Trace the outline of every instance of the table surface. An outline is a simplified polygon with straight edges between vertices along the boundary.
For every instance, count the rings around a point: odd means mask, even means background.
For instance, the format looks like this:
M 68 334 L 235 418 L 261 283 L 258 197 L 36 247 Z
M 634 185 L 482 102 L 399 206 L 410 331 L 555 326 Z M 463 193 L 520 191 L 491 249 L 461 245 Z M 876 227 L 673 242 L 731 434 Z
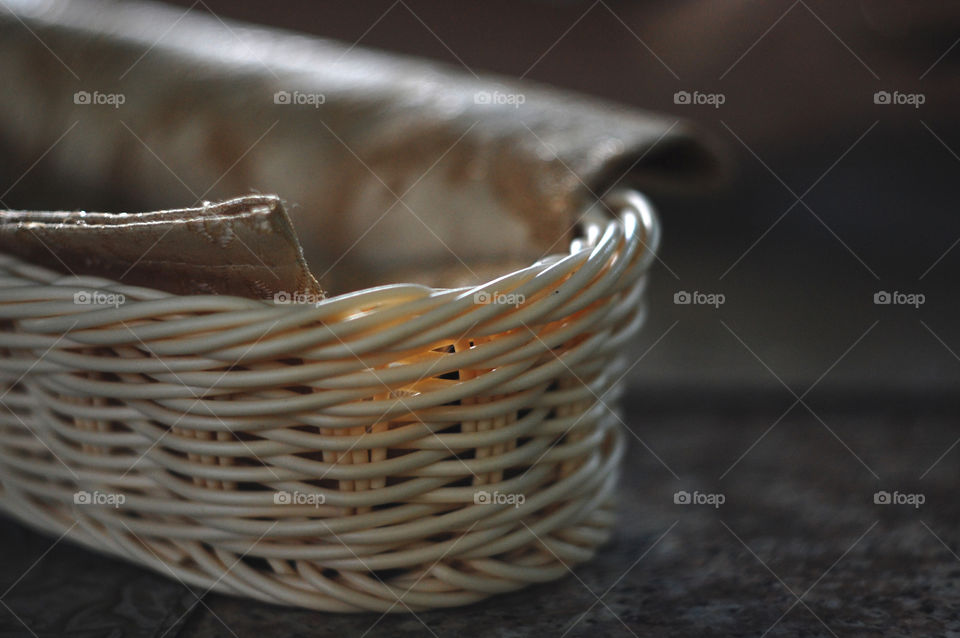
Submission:
M 960 508 L 954 489 L 960 455 L 950 410 L 916 410 L 890 405 L 871 410 L 822 409 L 805 401 L 782 415 L 795 400 L 785 392 L 778 409 L 757 411 L 726 406 L 702 411 L 650 410 L 635 401 L 624 413 L 633 435 L 620 489 L 621 513 L 615 535 L 594 560 L 560 580 L 463 608 L 410 615 L 334 615 L 277 607 L 186 588 L 175 581 L 34 532 L 8 519 L 0 519 L 0 544 L 4 549 L 0 572 L 0 635 L 200 637 L 215 636 L 584 636 L 876 636 L 960 635 L 960 535 L 956 525 Z M 722 506 L 674 503 L 677 490 L 724 496 Z M 923 496 L 922 506 L 873 503 L 877 490 Z

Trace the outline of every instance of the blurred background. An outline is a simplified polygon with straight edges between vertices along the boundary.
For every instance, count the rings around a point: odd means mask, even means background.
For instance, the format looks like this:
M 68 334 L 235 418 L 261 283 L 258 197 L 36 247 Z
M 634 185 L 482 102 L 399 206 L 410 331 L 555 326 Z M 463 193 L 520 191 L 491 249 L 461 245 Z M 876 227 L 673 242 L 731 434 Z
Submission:
M 430 58 L 461 68 L 525 78 L 698 122 L 728 151 L 734 170 L 730 185 L 705 199 L 658 201 L 665 238 L 650 297 L 650 319 L 637 346 L 638 362 L 629 379 L 645 403 L 689 406 L 791 399 L 781 380 L 799 395 L 819 380 L 806 400 L 852 407 L 917 400 L 917 407 L 954 409 L 960 377 L 960 297 L 954 291 L 960 269 L 960 216 L 956 199 L 960 172 L 960 82 L 960 11 L 954 3 L 863 0 L 852 2 L 625 2 L 588 0 L 461 3 L 453 11 L 445 1 L 283 2 L 282 10 L 249 0 L 208 0 L 205 5 L 219 15 L 303 31 L 368 47 Z M 722 307 L 674 305 L 677 291 L 723 294 Z M 922 306 L 874 304 L 875 292 L 924 294 Z M 703 104 L 677 104 L 677 91 L 701 93 Z
M 637 363 L 630 376 L 631 396 L 648 407 L 782 402 L 813 387 L 807 400 L 852 407 L 909 400 L 922 407 L 955 406 L 960 375 L 960 307 L 952 290 L 960 259 L 960 230 L 955 191 L 960 164 L 960 131 L 956 120 L 959 13 L 954 4 L 875 0 L 855 2 L 684 2 L 547 1 L 462 3 L 454 10 L 439 0 L 370 1 L 362 3 L 290 1 L 267 5 L 249 0 L 178 1 L 183 10 L 300 31 L 360 46 L 429 58 L 468 72 L 489 72 L 544 83 L 697 122 L 727 154 L 731 169 L 728 184 L 712 193 L 657 200 L 666 237 L 651 290 L 649 323 L 636 345 Z M 35 157 L 7 157 L 4 171 L 8 184 L 36 161 L 36 166 L 3 197 L 10 207 L 33 208 L 52 205 L 47 180 L 54 167 Z M 674 304 L 674 295 L 684 292 L 722 295 L 722 306 Z M 923 305 L 875 304 L 873 295 L 881 292 L 923 295 Z

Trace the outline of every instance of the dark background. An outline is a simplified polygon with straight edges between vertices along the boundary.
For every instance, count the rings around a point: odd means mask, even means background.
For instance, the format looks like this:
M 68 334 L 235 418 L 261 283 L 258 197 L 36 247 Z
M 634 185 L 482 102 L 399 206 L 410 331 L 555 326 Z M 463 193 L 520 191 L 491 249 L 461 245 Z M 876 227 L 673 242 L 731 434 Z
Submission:
M 649 322 L 635 345 L 636 365 L 629 376 L 624 419 L 634 435 L 623 486 L 623 517 L 617 537 L 598 559 L 561 581 L 456 611 L 382 619 L 368 635 L 618 635 L 779 636 L 944 635 L 960 631 L 957 470 L 960 309 L 955 291 L 960 257 L 958 216 L 960 11 L 947 3 L 865 2 L 491 2 L 391 1 L 350 2 L 182 1 L 183 9 L 253 21 L 558 86 L 697 121 L 730 156 L 731 176 L 727 186 L 707 196 L 658 201 L 665 238 L 651 291 Z M 43 556 L 51 541 L 12 523 L 1 527 L 6 572 L 0 630 L 41 635 L 175 635 L 361 635 L 378 617 L 336 617 L 205 595 L 202 603 L 173 582 L 62 544 Z M 676 489 L 724 493 L 728 502 L 717 510 L 673 505 Z M 875 506 L 872 495 L 878 489 L 924 494 L 923 507 Z M 719 309 L 673 304 L 676 291 L 724 293 Z M 922 307 L 875 305 L 878 290 L 925 294 Z M 721 107 L 674 104 L 678 90 L 724 94 Z M 879 90 L 924 95 L 922 106 L 874 104 Z M 29 209 L 29 193 L 12 190 L 6 201 Z
M 665 241 L 651 299 L 651 318 L 643 338 L 648 346 L 678 323 L 634 370 L 637 389 L 657 390 L 651 400 L 703 401 L 705 386 L 714 400 L 750 398 L 784 389 L 758 357 L 799 394 L 812 384 L 877 320 L 875 328 L 818 385 L 817 398 L 834 403 L 913 400 L 953 403 L 960 377 L 958 307 L 951 289 L 960 260 L 952 248 L 960 236 L 955 189 L 960 168 L 960 131 L 957 124 L 960 11 L 949 3 L 862 2 L 505 2 L 466 3 L 381 1 L 358 3 L 292 1 L 268 8 L 254 1 L 209 0 L 202 4 L 181 0 L 185 8 L 307 32 L 368 47 L 431 58 L 458 67 L 525 78 L 696 121 L 729 152 L 733 176 L 728 188 L 703 200 L 660 201 Z M 672 305 L 674 291 L 723 292 L 727 302 L 718 310 Z M 927 302 L 919 309 L 873 305 L 873 293 L 883 290 L 925 294 Z M 724 94 L 722 106 L 674 104 L 675 91 Z M 923 94 L 921 106 L 874 104 L 875 91 Z

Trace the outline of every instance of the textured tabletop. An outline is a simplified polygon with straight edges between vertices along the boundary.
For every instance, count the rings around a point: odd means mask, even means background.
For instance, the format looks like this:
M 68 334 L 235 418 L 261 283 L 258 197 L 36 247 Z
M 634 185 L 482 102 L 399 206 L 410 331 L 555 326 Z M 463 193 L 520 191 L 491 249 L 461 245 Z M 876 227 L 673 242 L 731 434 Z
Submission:
M 649 411 L 635 405 L 625 415 L 634 432 L 623 479 L 621 516 L 615 537 L 593 562 L 574 570 L 566 579 L 460 609 L 405 615 L 332 615 L 280 608 L 185 588 L 171 580 L 60 542 L 4 519 L 0 529 L 3 551 L 0 635 L 36 635 L 188 637 L 213 636 L 640 636 L 887 636 L 956 635 L 960 630 L 960 564 L 957 523 L 960 507 L 955 496 L 960 450 L 950 448 L 958 436 L 947 411 L 918 413 L 893 406 L 871 412 L 820 408 L 806 400 L 779 419 L 794 400 L 785 390 L 782 397 L 768 396 L 769 410 Z M 877 491 L 889 492 L 892 499 L 923 504 L 875 504 Z M 682 490 L 696 500 L 723 504 L 676 504 L 675 495 Z

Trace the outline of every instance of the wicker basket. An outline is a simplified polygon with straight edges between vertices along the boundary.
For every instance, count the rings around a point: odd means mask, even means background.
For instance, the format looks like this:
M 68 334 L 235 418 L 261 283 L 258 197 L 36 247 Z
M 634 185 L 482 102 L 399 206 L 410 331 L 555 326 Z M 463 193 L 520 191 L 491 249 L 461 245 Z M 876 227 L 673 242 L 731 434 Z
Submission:
M 646 200 L 632 191 L 619 191 L 606 202 L 619 218 L 593 218 L 568 254 L 552 256 L 479 287 L 446 290 L 401 283 L 337 296 L 312 305 L 293 305 L 227 296 L 181 296 L 89 277 L 67 277 L 7 256 L 0 258 L 0 357 L 3 411 L 0 415 L 0 507 L 28 524 L 141 564 L 195 586 L 276 603 L 336 612 L 417 610 L 461 605 L 559 577 L 591 556 L 610 534 L 618 467 L 626 442 L 615 406 L 626 344 L 643 320 L 641 294 L 658 239 L 658 225 Z M 87 294 L 97 303 L 76 303 L 75 296 Z

